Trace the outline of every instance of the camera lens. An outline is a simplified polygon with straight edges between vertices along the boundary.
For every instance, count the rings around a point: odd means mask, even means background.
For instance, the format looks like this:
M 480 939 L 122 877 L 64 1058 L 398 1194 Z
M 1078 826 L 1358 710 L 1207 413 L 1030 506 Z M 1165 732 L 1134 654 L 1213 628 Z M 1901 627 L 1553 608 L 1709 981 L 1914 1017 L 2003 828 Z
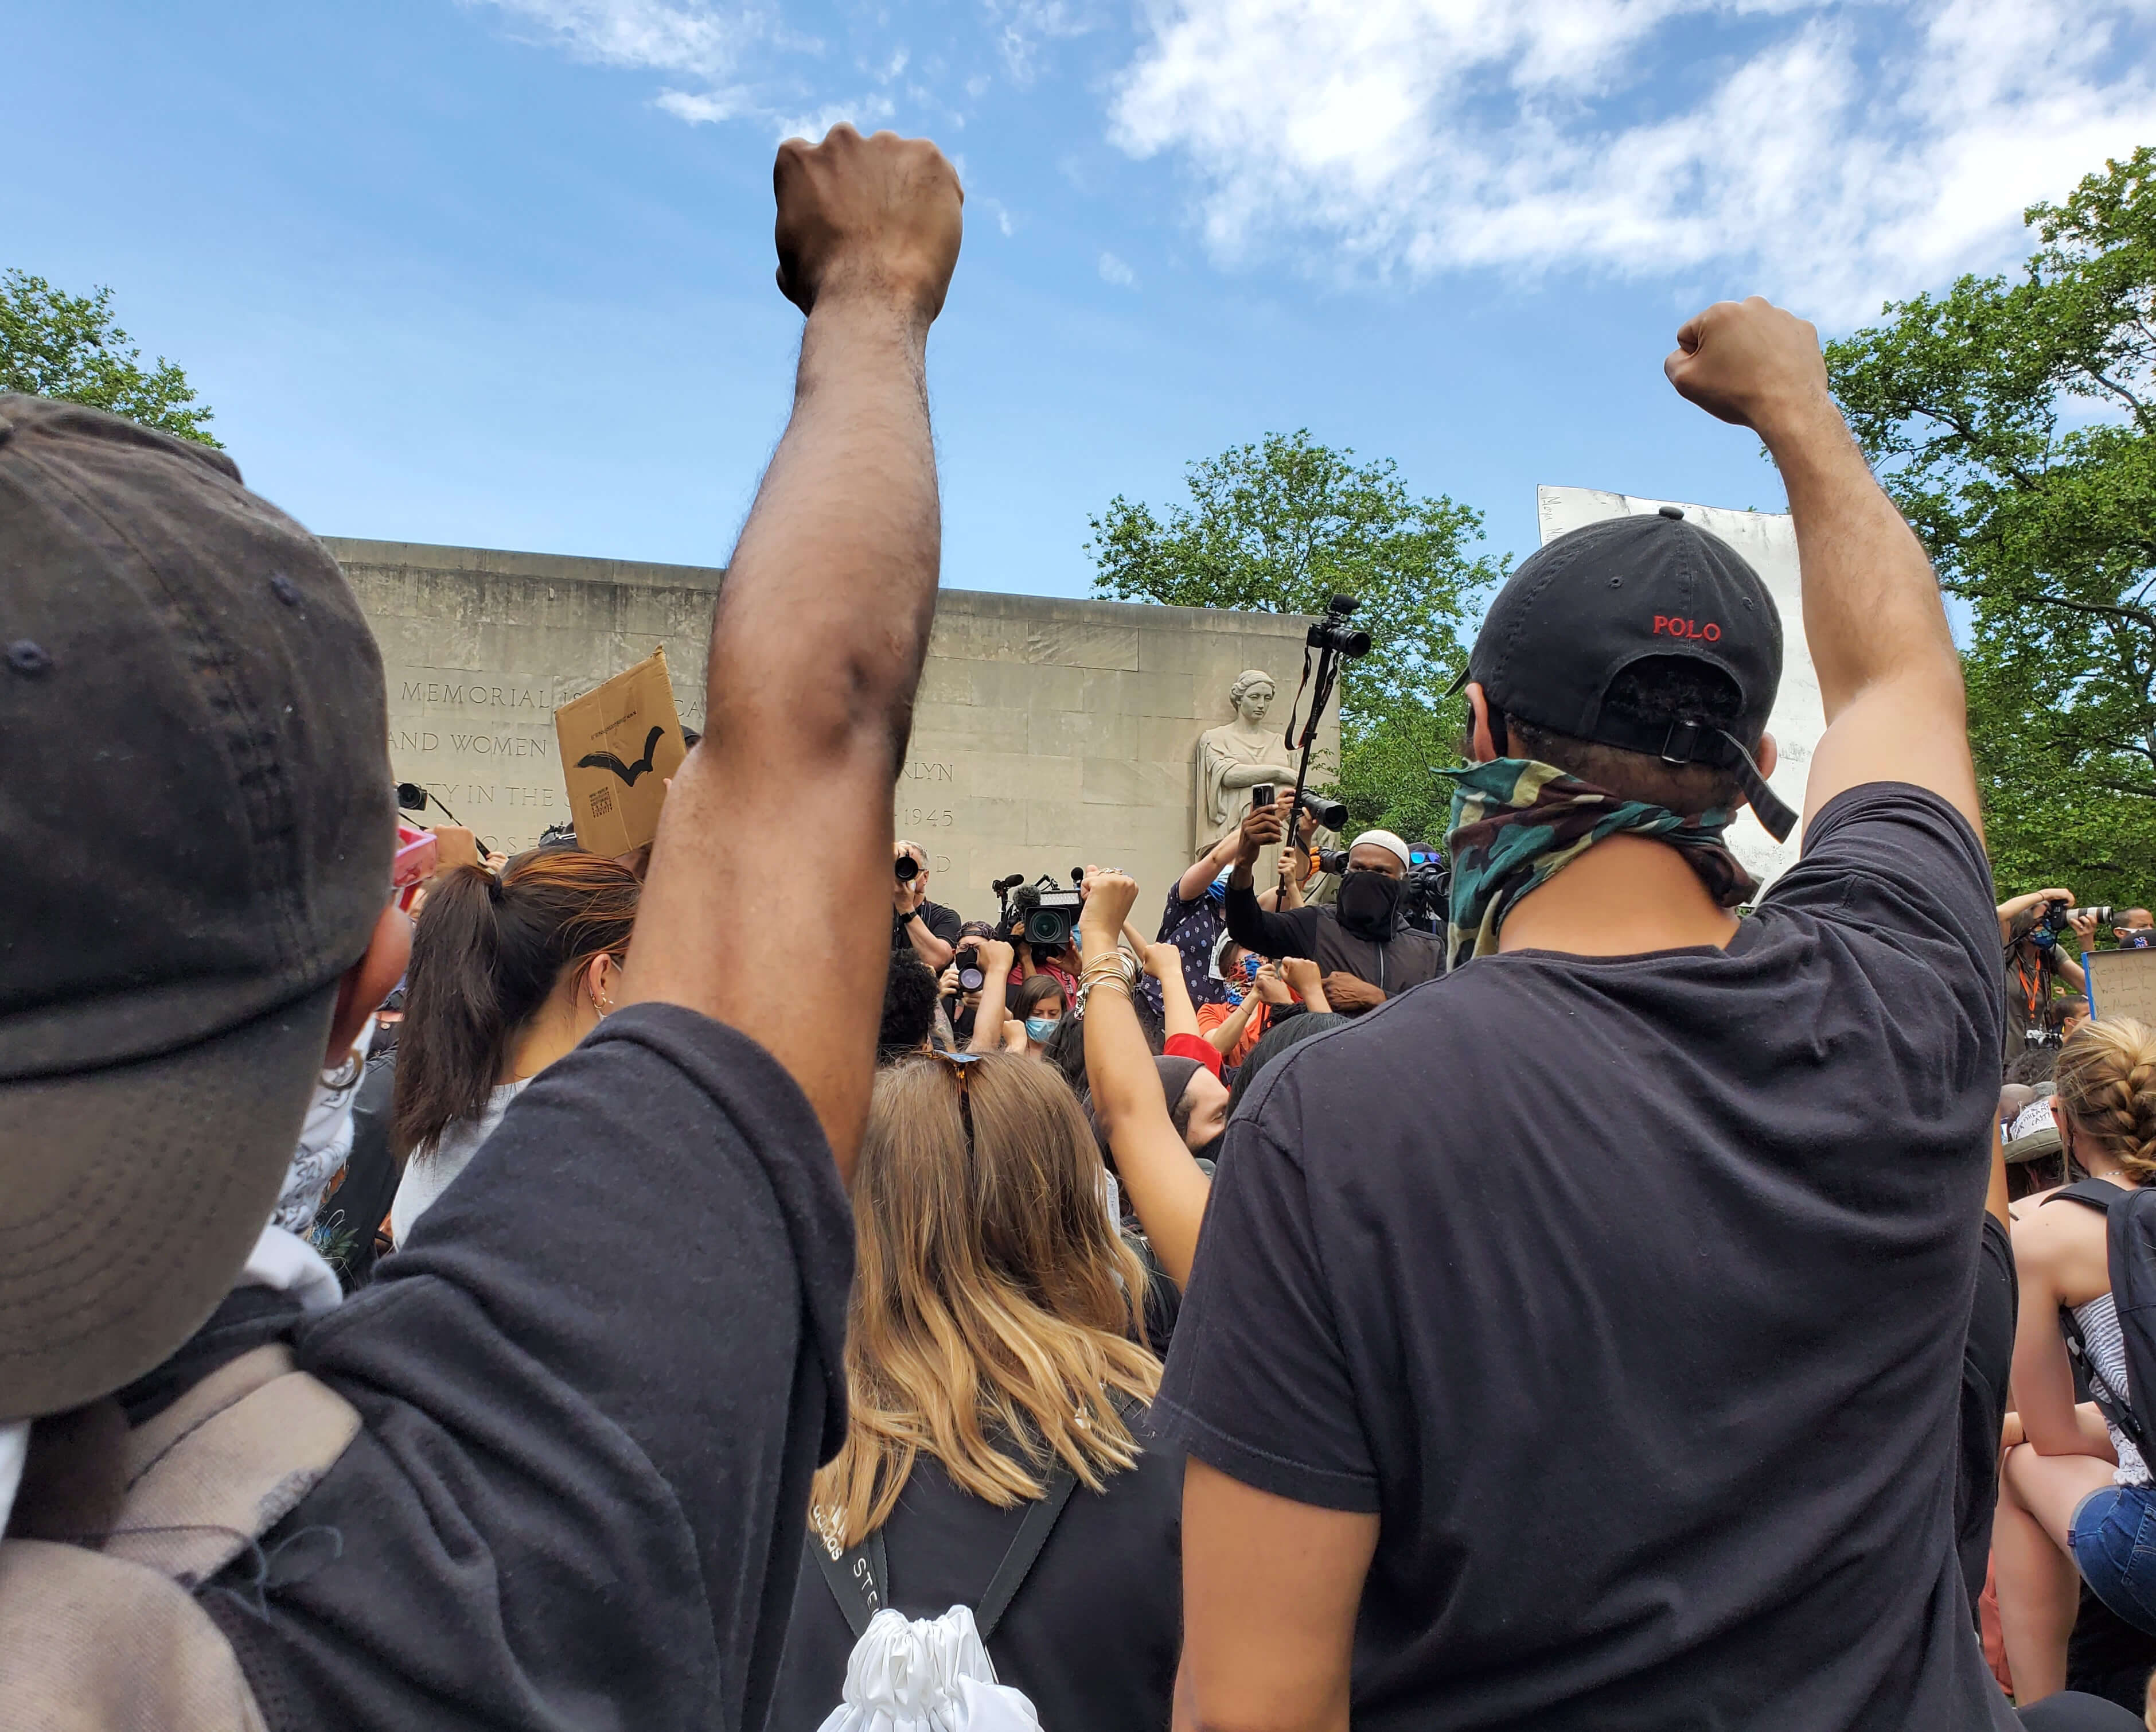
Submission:
M 898 856 L 895 861 L 895 875 L 896 881 L 906 882 L 911 881 L 919 872 L 919 865 L 910 854 Z
M 982 989 L 985 978 L 983 971 L 977 967 L 961 968 L 958 976 L 959 985 L 963 992 L 973 992 Z

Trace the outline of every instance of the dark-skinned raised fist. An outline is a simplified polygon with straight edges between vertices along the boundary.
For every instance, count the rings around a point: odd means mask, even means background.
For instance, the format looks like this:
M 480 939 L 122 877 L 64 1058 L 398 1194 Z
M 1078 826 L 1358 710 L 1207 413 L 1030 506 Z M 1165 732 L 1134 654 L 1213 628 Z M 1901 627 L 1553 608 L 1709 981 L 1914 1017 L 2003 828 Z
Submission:
M 839 124 L 818 146 L 792 139 L 779 146 L 774 168 L 778 287 L 806 315 L 821 303 L 858 297 L 895 308 L 924 326 L 940 311 L 960 247 L 963 195 L 955 171 L 933 143 L 881 131 L 865 139 L 850 125 Z

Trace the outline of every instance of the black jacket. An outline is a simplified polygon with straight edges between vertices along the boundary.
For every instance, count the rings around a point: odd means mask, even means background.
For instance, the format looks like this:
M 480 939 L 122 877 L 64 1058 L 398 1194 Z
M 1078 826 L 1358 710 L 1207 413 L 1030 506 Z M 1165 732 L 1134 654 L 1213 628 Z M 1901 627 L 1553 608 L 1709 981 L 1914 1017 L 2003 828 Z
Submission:
M 1225 923 L 1231 938 L 1246 948 L 1270 958 L 1299 957 L 1315 959 L 1323 972 L 1342 971 L 1394 994 L 1445 974 L 1444 946 L 1442 940 L 1406 927 L 1396 927 L 1389 941 L 1381 943 L 1345 931 L 1333 908 L 1307 906 L 1272 914 L 1260 908 L 1251 887 L 1238 887 L 1231 880 L 1225 892 Z

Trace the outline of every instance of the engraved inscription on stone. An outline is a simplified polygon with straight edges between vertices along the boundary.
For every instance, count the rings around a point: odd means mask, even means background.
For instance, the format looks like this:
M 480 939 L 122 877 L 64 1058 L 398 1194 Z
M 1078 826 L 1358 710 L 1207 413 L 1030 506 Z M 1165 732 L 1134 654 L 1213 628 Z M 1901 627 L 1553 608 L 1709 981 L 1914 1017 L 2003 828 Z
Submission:
M 1136 923 L 1151 931 L 1171 881 L 1246 807 L 1251 782 L 1286 779 L 1274 681 L 1257 670 L 1299 666 L 1305 621 L 1285 617 L 943 590 L 892 807 L 894 830 L 929 854 L 930 895 L 973 918 L 994 914 L 991 881 L 1014 872 L 1064 879 L 1071 867 L 1091 863 L 1132 871 L 1144 892 Z M 382 645 L 388 681 L 390 757 L 398 779 L 419 782 L 490 845 L 512 853 L 568 815 L 554 742 L 552 708 L 665 645 L 684 723 L 703 727 L 705 650 L 721 572 L 701 568 L 363 541 L 331 540 Z M 1329 717 L 1320 757 L 1337 748 Z

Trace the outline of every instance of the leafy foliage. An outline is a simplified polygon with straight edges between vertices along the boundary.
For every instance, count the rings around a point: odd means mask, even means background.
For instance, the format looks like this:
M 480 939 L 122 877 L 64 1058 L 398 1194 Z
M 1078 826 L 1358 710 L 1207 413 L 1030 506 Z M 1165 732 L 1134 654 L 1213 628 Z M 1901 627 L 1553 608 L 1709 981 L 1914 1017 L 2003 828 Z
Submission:
M 110 289 L 100 286 L 88 298 L 68 294 L 43 279 L 12 268 L 0 275 L 0 389 L 85 404 L 213 447 L 220 444 L 206 429 L 214 413 L 197 402 L 198 395 L 177 365 L 161 357 L 146 371 L 138 350 L 113 318 Z
M 2059 881 L 2087 901 L 2140 902 L 2156 891 L 2156 150 L 2145 147 L 2085 178 L 2061 205 L 2039 203 L 2025 213 L 2043 244 L 2019 278 L 1964 276 L 1945 293 L 1887 305 L 1888 322 L 1827 346 L 1830 375 L 1856 436 L 1928 548 L 1945 585 L 1973 605 L 1974 639 L 1966 659 L 1971 728 L 2001 893 Z
M 1096 594 L 1174 604 L 1317 614 L 1335 593 L 1360 597 L 1357 624 L 1372 635 L 1373 653 L 1346 666 L 1341 690 L 1342 751 L 1329 790 L 1349 806 L 1354 828 L 1380 824 L 1414 840 L 1443 833 L 1449 796 L 1436 789 L 1430 768 L 1454 762 L 1465 722 L 1465 701 L 1442 697 L 1442 685 L 1466 658 L 1462 636 L 1479 595 L 1502 578 L 1504 563 L 1466 551 L 1483 534 L 1481 514 L 1445 496 L 1414 496 L 1389 459 L 1357 465 L 1353 450 L 1332 450 L 1301 431 L 1235 448 L 1187 469 L 1190 503 L 1155 510 L 1118 495 L 1091 524 Z M 1277 668 L 1282 725 L 1298 670 Z

